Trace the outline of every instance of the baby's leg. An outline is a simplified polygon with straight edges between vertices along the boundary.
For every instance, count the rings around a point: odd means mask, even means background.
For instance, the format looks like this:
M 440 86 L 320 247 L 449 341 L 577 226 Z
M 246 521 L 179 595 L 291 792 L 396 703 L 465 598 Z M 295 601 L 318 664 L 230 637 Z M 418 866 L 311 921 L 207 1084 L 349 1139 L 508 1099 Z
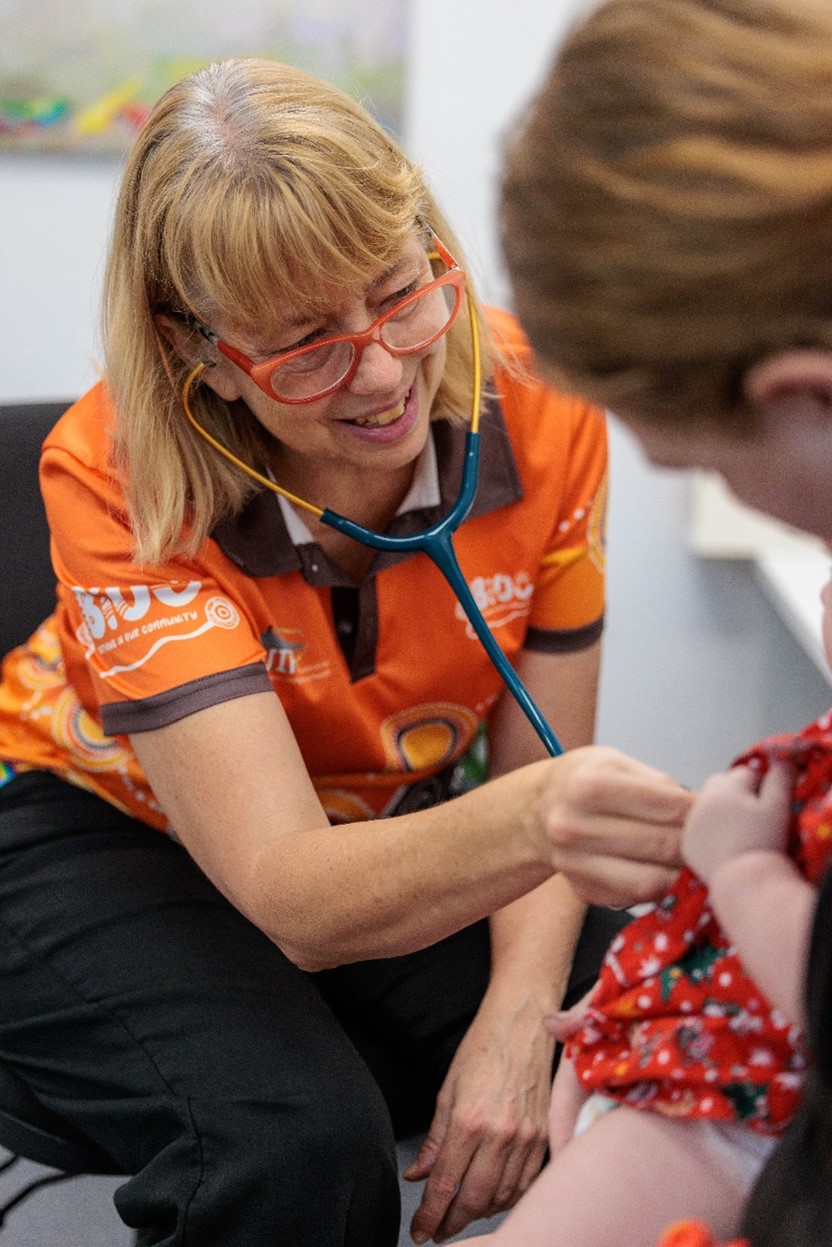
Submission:
M 708 1224 L 717 1239 L 730 1239 L 737 1233 L 742 1207 L 763 1160 L 737 1142 L 743 1127 L 729 1139 L 715 1123 L 667 1118 L 655 1113 L 621 1106 L 608 1113 L 563 1148 L 493 1234 L 467 1240 L 466 1247 L 624 1247 L 652 1247 L 671 1221 L 697 1217 Z
M 581 1110 L 589 1096 L 581 1084 L 572 1061 L 564 1054 L 559 1062 L 553 1084 L 550 1101 L 549 1120 L 549 1145 L 550 1155 L 554 1157 L 571 1142 Z

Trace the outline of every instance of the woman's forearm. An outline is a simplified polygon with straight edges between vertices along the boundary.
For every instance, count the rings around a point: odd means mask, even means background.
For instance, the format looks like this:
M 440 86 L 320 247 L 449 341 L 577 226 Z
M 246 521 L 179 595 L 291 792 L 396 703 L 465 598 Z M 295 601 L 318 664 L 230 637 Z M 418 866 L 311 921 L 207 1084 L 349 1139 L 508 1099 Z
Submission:
M 289 838 L 282 833 L 264 841 L 251 877 L 255 885 L 247 913 L 297 962 L 309 970 L 360 959 L 398 955 L 432 943 L 504 907 L 545 881 L 553 871 L 547 840 L 537 816 L 547 763 L 528 767 L 431 809 L 372 822 L 305 830 Z
M 584 899 L 601 904 L 630 904 L 662 895 L 679 864 L 680 830 L 690 795 L 660 774 L 613 751 L 592 747 L 524 767 L 442 805 L 394 818 L 335 827 L 305 825 L 288 832 L 281 814 L 262 820 L 243 869 L 237 862 L 232 880 L 200 861 L 219 887 L 298 964 L 312 970 L 361 959 L 397 955 L 423 947 L 511 904 L 560 871 Z
M 491 915 L 492 975 L 489 991 L 495 996 L 510 997 L 520 992 L 535 994 L 543 1013 L 555 1011 L 561 1007 L 586 910 L 563 875 L 556 874 L 532 891 Z
M 273 697 L 259 694 L 200 711 L 174 724 L 133 738 L 134 747 L 178 838 L 218 889 L 299 964 L 311 968 L 408 952 L 427 945 L 506 906 L 561 870 L 590 901 L 624 905 L 660 894 L 679 859 L 680 828 L 691 797 L 666 776 L 613 750 L 588 747 L 530 764 L 442 805 L 397 817 L 330 827 L 291 731 Z

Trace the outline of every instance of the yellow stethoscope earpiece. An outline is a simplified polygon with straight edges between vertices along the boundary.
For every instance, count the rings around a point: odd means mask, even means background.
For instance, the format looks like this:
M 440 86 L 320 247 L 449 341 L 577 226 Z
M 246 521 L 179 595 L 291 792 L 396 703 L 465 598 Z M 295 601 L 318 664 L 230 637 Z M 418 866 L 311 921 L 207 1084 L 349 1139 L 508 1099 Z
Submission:
M 190 401 L 190 395 L 193 388 L 205 371 L 214 365 L 208 361 L 200 361 L 187 376 L 182 391 L 181 399 L 186 416 L 192 426 L 207 443 L 227 460 L 260 484 L 319 517 L 323 515 L 322 509 L 290 492 L 239 458 L 210 433 L 194 416 Z

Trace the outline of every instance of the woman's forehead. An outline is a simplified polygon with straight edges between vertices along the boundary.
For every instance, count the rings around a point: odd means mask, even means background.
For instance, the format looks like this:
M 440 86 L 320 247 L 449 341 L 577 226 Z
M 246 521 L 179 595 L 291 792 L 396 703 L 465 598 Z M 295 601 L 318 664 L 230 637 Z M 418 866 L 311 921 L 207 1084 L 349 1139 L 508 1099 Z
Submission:
M 221 311 L 215 318 L 225 332 L 237 334 L 235 343 L 243 347 L 242 336 L 249 337 L 254 345 L 284 332 L 303 328 L 317 318 L 337 315 L 356 301 L 371 297 L 401 276 L 410 280 L 410 274 L 423 265 L 426 254 L 425 245 L 419 236 L 414 234 L 395 255 L 360 272 L 347 268 L 343 274 L 327 274 L 319 269 L 294 272 L 291 280 L 253 292 L 251 298 L 224 315 Z

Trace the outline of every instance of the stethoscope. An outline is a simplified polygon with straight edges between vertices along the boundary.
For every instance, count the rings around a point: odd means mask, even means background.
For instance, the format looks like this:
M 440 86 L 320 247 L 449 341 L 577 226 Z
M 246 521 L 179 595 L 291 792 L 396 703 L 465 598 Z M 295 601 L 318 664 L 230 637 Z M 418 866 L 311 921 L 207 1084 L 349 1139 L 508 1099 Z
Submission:
M 456 501 L 445 515 L 428 528 L 408 536 L 391 536 L 379 533 L 329 509 L 322 509 L 288 491 L 241 460 L 217 440 L 195 419 L 190 404 L 190 393 L 193 386 L 209 365 L 203 361 L 190 372 L 183 386 L 182 401 L 186 416 L 193 427 L 211 446 L 241 470 L 266 488 L 315 515 L 320 521 L 370 548 L 398 553 L 421 551 L 429 557 L 449 584 L 490 659 L 550 754 L 556 756 L 563 753 L 562 746 L 527 689 L 501 649 L 477 605 L 458 562 L 451 538 L 468 515 L 475 498 L 478 480 L 480 435 L 479 423 L 482 371 L 480 343 L 474 308 L 468 299 L 473 353 L 473 394 L 470 426 L 466 438 L 462 478 Z

